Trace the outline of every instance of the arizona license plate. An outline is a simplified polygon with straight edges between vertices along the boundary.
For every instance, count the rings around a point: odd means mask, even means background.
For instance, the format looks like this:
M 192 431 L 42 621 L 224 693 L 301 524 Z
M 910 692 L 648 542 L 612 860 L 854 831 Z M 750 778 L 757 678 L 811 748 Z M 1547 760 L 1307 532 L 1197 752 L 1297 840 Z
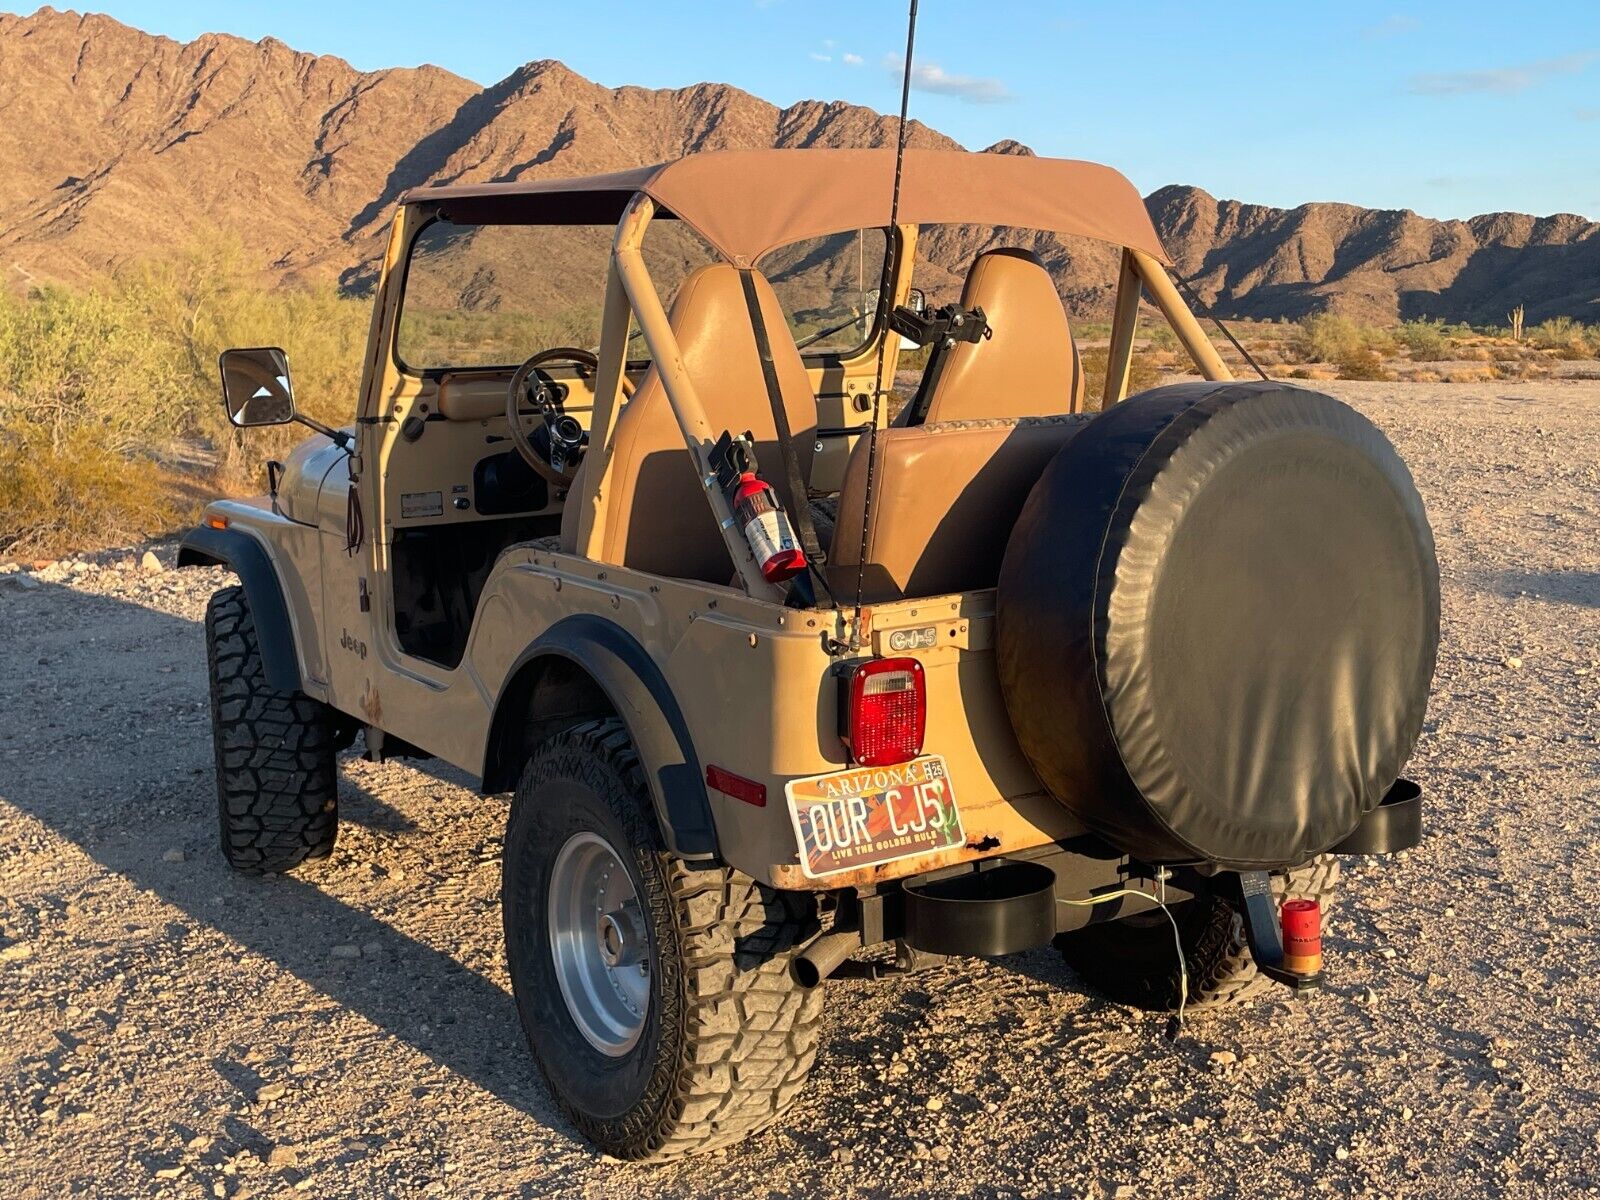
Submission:
M 858 768 L 792 781 L 786 787 L 787 800 L 800 851 L 801 867 L 807 876 L 816 877 L 963 845 L 964 832 L 943 757 L 927 756 L 897 766 Z

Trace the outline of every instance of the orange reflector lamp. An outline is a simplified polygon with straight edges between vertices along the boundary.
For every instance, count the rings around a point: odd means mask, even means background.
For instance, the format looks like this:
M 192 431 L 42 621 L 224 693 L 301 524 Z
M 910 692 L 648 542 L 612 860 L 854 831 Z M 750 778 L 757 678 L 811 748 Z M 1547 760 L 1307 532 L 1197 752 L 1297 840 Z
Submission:
M 1283 969 L 1302 975 L 1318 974 L 1322 968 L 1320 904 L 1315 900 L 1303 899 L 1290 899 L 1283 904 L 1281 911 L 1283 950 Z
M 206 525 L 213 529 L 224 530 L 229 527 L 229 522 L 227 517 L 220 515 L 212 514 L 208 514 L 205 519 Z
M 756 807 L 766 807 L 767 791 L 764 784 L 738 775 L 714 765 L 708 765 L 706 772 L 706 783 L 712 789 Z

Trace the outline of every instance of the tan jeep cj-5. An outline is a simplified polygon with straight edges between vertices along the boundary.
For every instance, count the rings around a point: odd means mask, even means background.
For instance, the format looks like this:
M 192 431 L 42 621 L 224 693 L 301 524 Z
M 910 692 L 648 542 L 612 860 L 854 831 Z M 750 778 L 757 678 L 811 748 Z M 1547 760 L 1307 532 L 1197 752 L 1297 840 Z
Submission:
M 222 852 L 240 870 L 277 873 L 331 853 L 337 830 L 336 754 L 361 736 L 368 756 L 435 757 L 474 774 L 486 794 L 511 792 L 501 891 L 510 978 L 533 1056 L 574 1125 L 613 1156 L 656 1159 L 724 1146 L 775 1120 L 803 1087 L 821 1038 L 825 979 L 913 971 L 951 955 L 1004 955 L 1054 942 L 1077 972 L 1115 998 L 1159 1010 L 1220 1003 L 1277 983 L 1304 990 L 1321 979 L 1318 915 L 1341 855 L 1392 852 L 1420 837 L 1420 791 L 1400 775 L 1421 728 L 1438 641 L 1438 572 L 1424 510 L 1404 464 L 1372 424 L 1327 395 L 1266 381 L 1236 382 L 1180 297 L 1141 198 L 1120 174 L 1089 162 L 906 150 L 897 198 L 891 150 L 716 152 L 596 178 L 418 189 L 402 197 L 383 264 L 354 424 L 333 430 L 296 413 L 287 359 L 280 349 L 229 350 L 220 363 L 228 414 L 240 426 L 302 421 L 318 433 L 269 470 L 270 496 L 210 504 L 179 562 L 229 564 L 241 581 L 213 597 L 207 616 Z M 1091 397 L 1056 282 L 1030 248 L 1061 246 L 1051 235 L 1099 239 L 1122 253 L 1103 388 Z M 1170 325 L 1202 378 L 1125 397 L 1143 296 Z M 963 278 L 916 254 L 953 226 L 987 229 Z

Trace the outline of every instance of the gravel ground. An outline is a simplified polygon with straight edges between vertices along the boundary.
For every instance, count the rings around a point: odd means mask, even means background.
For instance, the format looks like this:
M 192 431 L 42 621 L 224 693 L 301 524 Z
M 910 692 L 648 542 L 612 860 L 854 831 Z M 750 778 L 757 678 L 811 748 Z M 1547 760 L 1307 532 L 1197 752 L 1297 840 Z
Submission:
M 1326 942 L 1332 986 L 1314 997 L 1191 1022 L 1178 1043 L 1162 1041 L 1160 1020 L 1094 999 L 1050 952 L 955 965 L 887 984 L 831 984 L 824 1048 L 808 1091 L 781 1127 L 707 1160 L 649 1170 L 606 1161 L 576 1139 L 533 1074 L 507 990 L 496 901 L 503 798 L 480 799 L 456 773 L 347 760 L 340 799 L 345 822 L 334 859 L 288 879 L 234 877 L 216 854 L 201 612 L 223 573 L 141 569 L 134 556 L 0 576 L 0 1175 L 10 1196 L 483 1195 L 935 1196 L 1542 1195 L 1600 1193 L 1600 887 L 1590 863 L 1600 835 L 1600 516 L 1600 383 L 1329 386 L 1387 429 L 1413 468 L 1428 502 L 1445 575 L 1444 644 L 1429 721 L 1411 770 L 1428 794 L 1426 841 L 1397 860 L 1352 866 Z

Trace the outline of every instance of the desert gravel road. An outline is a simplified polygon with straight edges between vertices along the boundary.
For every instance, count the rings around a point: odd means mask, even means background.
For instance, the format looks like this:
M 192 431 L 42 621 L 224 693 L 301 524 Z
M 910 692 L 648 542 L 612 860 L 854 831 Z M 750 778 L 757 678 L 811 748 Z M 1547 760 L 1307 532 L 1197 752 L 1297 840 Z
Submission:
M 1317 996 L 1191 1022 L 1176 1044 L 1161 1039 L 1162 1021 L 1093 999 L 1051 952 L 951 965 L 895 982 L 831 984 L 824 1047 L 808 1091 L 781 1127 L 714 1157 L 656 1169 L 599 1158 L 556 1113 L 521 1043 L 503 966 L 497 895 L 504 798 L 479 798 L 457 772 L 345 760 L 336 856 L 289 879 L 235 877 L 217 856 L 201 611 L 224 573 L 141 570 L 136 560 L 0 575 L 0 1188 L 6 1196 L 726 1196 L 1530 1196 L 1600 1194 L 1600 383 L 1328 386 L 1385 427 L 1417 474 L 1437 534 L 1444 575 L 1444 646 L 1428 723 L 1411 771 L 1427 792 L 1426 841 L 1398 860 L 1351 866 L 1326 942 L 1332 986 Z

